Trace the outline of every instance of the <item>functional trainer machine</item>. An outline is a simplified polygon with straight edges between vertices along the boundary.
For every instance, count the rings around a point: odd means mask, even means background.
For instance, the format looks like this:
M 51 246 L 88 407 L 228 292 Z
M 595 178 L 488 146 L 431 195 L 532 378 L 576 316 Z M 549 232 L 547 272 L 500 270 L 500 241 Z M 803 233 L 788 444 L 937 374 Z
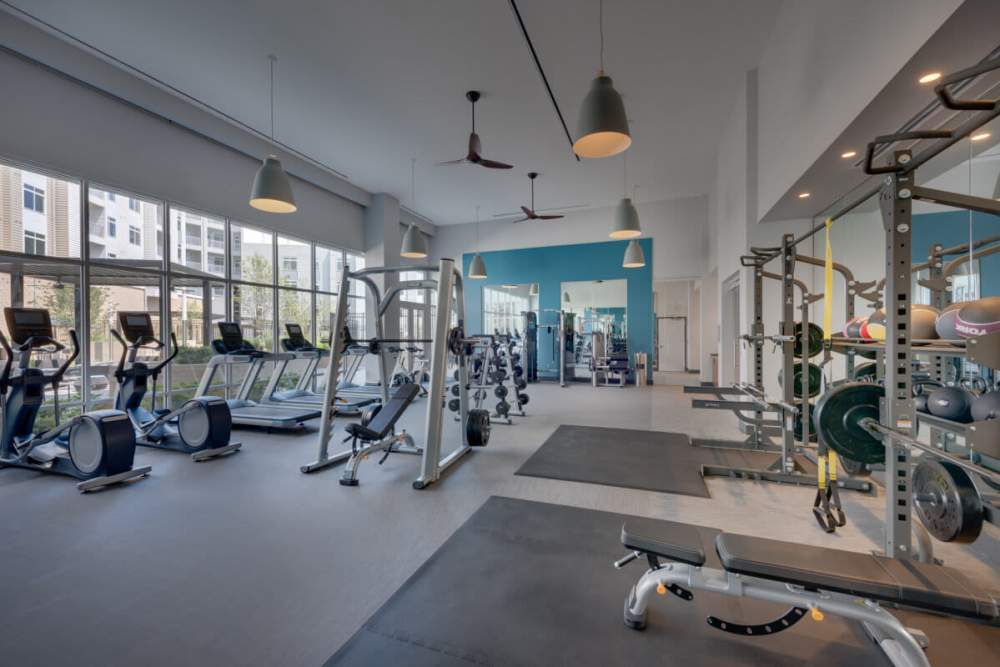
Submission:
M 70 476 L 81 480 L 76 486 L 82 493 L 147 476 L 150 466 L 133 467 L 136 442 L 134 431 L 127 415 L 119 410 L 94 411 L 77 416 L 42 433 L 34 433 L 35 421 L 44 402 L 45 388 L 51 387 L 58 422 L 58 387 L 66 371 L 79 354 L 79 344 L 75 330 L 68 331 L 73 349 L 62 365 L 52 371 L 30 366 L 33 352 L 54 353 L 67 349 L 55 339 L 49 312 L 43 309 L 6 307 L 5 316 L 12 343 L 0 331 L 0 344 L 6 357 L 0 377 L 0 411 L 3 421 L 0 437 L 0 467 L 11 466 Z M 17 372 L 11 372 L 16 350 Z
M 188 400 L 178 410 L 156 409 L 156 386 L 159 374 L 176 356 L 180 350 L 171 332 L 172 352 L 161 362 L 151 365 L 135 359 L 141 350 L 162 350 L 165 346 L 155 335 L 150 313 L 119 311 L 118 318 L 122 334 L 112 328 L 112 333 L 122 346 L 122 353 L 114 375 L 119 385 L 115 407 L 128 415 L 135 429 L 137 445 L 188 453 L 196 463 L 235 452 L 241 448 L 241 442 L 230 442 L 232 422 L 230 410 L 225 400 L 219 397 L 202 396 Z M 152 383 L 152 413 L 142 405 L 151 379 Z
M 234 322 L 218 322 L 220 338 L 212 341 L 212 347 L 218 353 L 210 359 L 203 374 L 196 392 L 195 397 L 207 396 L 216 370 L 241 364 L 249 367 L 239 387 L 236 398 L 226 400 L 230 410 L 233 424 L 258 426 L 277 429 L 293 429 L 301 427 L 306 421 L 320 416 L 320 410 L 307 408 L 258 403 L 249 398 L 253 387 L 265 363 L 271 361 L 276 364 L 289 357 L 290 353 L 279 355 L 257 349 L 243 338 L 241 326 Z
M 464 334 L 464 305 L 462 277 L 451 259 L 442 259 L 438 264 L 398 267 L 370 267 L 356 271 L 344 270 L 341 277 L 338 302 L 331 324 L 331 352 L 328 358 L 328 377 L 335 377 L 342 355 L 358 342 L 350 340 L 346 327 L 351 281 L 358 281 L 365 285 L 375 307 L 375 337 L 367 342 L 368 352 L 377 355 L 381 382 L 378 387 L 384 407 L 365 425 L 379 441 L 391 440 L 379 449 L 386 453 L 399 452 L 421 455 L 421 472 L 413 484 L 414 489 L 422 489 L 439 480 L 443 471 L 456 463 L 473 447 L 484 446 L 488 443 L 490 431 L 489 413 L 484 410 L 469 410 L 467 357 L 469 350 Z M 393 438 L 392 426 L 413 399 L 418 388 L 413 385 L 402 385 L 389 400 L 391 358 L 386 343 L 397 342 L 383 337 L 383 319 L 392 302 L 405 290 L 436 290 L 437 306 L 432 339 L 417 341 L 427 344 L 431 352 L 424 442 L 422 447 L 405 438 Z M 304 473 L 312 473 L 348 460 L 348 465 L 342 480 L 347 485 L 356 485 L 357 464 L 366 456 L 365 448 L 354 447 L 338 453 L 329 452 L 329 444 L 334 432 L 334 418 L 339 390 L 337 383 L 327 381 L 319 437 L 319 452 L 316 460 L 299 468 Z M 443 403 L 449 355 L 457 357 L 461 429 L 461 443 L 449 453 L 442 453 Z M 400 281 L 383 294 L 373 277 L 406 271 L 418 271 L 437 274 L 435 279 Z M 453 311 L 458 324 L 453 329 L 450 324 Z M 356 430 L 348 439 L 361 432 Z

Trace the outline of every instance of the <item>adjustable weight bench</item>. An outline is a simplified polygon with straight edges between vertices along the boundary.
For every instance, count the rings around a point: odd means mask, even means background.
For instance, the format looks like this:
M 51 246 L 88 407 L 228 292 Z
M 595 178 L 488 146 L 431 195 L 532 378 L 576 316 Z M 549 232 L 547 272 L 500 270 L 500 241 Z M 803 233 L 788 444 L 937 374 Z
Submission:
M 349 435 L 344 441 L 351 440 L 351 456 L 346 465 L 340 484 L 347 486 L 358 486 L 357 471 L 361 461 L 376 452 L 385 452 L 378 464 L 383 463 L 391 452 L 422 454 L 422 449 L 415 446 L 411 437 L 405 430 L 398 434 L 394 432 L 395 424 L 409 406 L 420 393 L 420 386 L 416 384 L 405 384 L 396 388 L 387 404 L 378 409 L 371 418 L 349 424 L 346 428 Z
M 735 534 L 718 534 L 714 545 L 723 569 L 707 567 L 700 530 L 692 525 L 639 519 L 624 523 L 620 540 L 632 552 L 614 564 L 619 568 L 644 555 L 650 567 L 632 588 L 625 601 L 624 618 L 626 626 L 639 630 L 645 628 L 647 608 L 654 593 L 662 595 L 668 591 L 687 602 L 693 599 L 693 589 L 790 605 L 789 610 L 777 619 L 754 625 L 735 623 L 711 616 L 706 620 L 712 628 L 749 637 L 773 634 L 790 628 L 808 612 L 819 622 L 827 612 L 860 622 L 895 667 L 930 667 L 924 652 L 929 640 L 921 631 L 905 627 L 882 603 L 996 623 L 1000 618 L 1000 593 L 985 591 L 953 568 L 836 549 L 832 549 Z

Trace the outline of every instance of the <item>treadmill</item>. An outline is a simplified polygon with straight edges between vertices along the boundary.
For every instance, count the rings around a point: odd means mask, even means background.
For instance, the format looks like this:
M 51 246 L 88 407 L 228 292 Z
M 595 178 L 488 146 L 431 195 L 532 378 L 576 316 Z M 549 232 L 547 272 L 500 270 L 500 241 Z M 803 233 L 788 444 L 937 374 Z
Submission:
M 274 354 L 257 349 L 243 338 L 240 324 L 232 322 L 218 322 L 218 328 L 221 338 L 212 341 L 212 347 L 218 353 L 209 360 L 198 387 L 196 396 L 208 395 L 216 369 L 239 364 L 250 364 L 249 368 L 241 384 L 236 398 L 227 399 L 234 425 L 248 425 L 279 429 L 295 429 L 303 426 L 304 422 L 321 416 L 321 410 L 315 408 L 267 403 L 258 403 L 249 399 L 249 395 L 265 363 L 272 360 L 275 364 L 275 372 L 282 362 L 293 357 L 288 353 Z
M 288 337 L 281 340 L 282 349 L 292 357 L 276 361 L 276 368 L 263 394 L 263 401 L 269 404 L 288 405 L 322 409 L 324 399 L 324 395 L 310 389 L 322 359 L 328 358 L 328 351 L 319 349 L 306 339 L 301 325 L 287 322 L 285 326 Z M 343 416 L 359 416 L 365 407 L 381 401 L 381 394 L 351 401 L 341 396 L 338 388 L 337 404 L 335 408 L 335 414 Z M 307 363 L 294 388 L 283 390 L 277 388 L 291 362 L 304 359 Z

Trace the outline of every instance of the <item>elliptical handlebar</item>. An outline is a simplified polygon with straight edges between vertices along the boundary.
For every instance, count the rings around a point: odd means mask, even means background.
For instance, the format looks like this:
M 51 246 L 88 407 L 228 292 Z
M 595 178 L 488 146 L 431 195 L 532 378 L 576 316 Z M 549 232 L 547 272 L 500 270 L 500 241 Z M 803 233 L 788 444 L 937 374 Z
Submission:
M 122 335 L 116 329 L 111 329 L 112 334 L 122 346 L 122 352 L 114 376 L 120 381 L 124 379 L 126 358 L 128 349 L 139 349 L 144 347 L 159 350 L 167 346 L 161 341 L 151 336 L 142 336 L 132 343 L 128 343 Z M 178 355 L 179 349 L 175 334 L 170 332 L 172 350 L 164 360 L 157 364 L 147 368 L 150 375 L 156 375 Z
M 175 334 L 171 330 L 170 334 L 171 342 L 171 350 L 165 359 L 151 369 L 152 374 L 157 374 L 177 356 L 179 352 L 179 347 L 177 343 Z M 157 340 L 160 349 L 164 347 L 163 343 Z
M 5 360 L 2 372 L 0 372 L 0 396 L 5 395 L 8 386 L 13 356 L 12 350 L 4 334 L 0 330 L 0 346 L 4 350 Z
M 54 386 L 60 382 L 65 373 L 73 362 L 79 356 L 80 348 L 77 333 L 73 328 L 68 331 L 73 350 L 66 360 L 50 377 Z M 54 351 L 59 351 L 66 348 L 65 346 L 50 338 L 55 347 Z M 26 343 L 31 341 L 33 339 L 29 339 Z

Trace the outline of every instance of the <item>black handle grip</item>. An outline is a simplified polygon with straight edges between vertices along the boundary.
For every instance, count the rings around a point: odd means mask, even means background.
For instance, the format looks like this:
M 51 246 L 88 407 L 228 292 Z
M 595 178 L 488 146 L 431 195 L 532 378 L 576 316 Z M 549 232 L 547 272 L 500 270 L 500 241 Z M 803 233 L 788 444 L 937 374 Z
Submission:
M 878 147 L 890 145 L 897 142 L 927 139 L 947 139 L 952 137 L 952 133 L 947 130 L 925 130 L 921 131 L 911 131 L 879 136 L 867 145 L 864 168 L 865 174 L 874 175 L 902 172 L 906 165 L 895 164 L 878 167 L 873 166 L 874 153 Z
M 955 110 L 978 111 L 991 111 L 997 109 L 1000 100 L 972 99 L 956 99 L 949 90 L 949 86 L 966 81 L 987 72 L 1000 68 L 1000 58 L 996 58 L 956 72 L 945 77 L 935 86 L 934 91 L 944 106 L 949 109 Z

